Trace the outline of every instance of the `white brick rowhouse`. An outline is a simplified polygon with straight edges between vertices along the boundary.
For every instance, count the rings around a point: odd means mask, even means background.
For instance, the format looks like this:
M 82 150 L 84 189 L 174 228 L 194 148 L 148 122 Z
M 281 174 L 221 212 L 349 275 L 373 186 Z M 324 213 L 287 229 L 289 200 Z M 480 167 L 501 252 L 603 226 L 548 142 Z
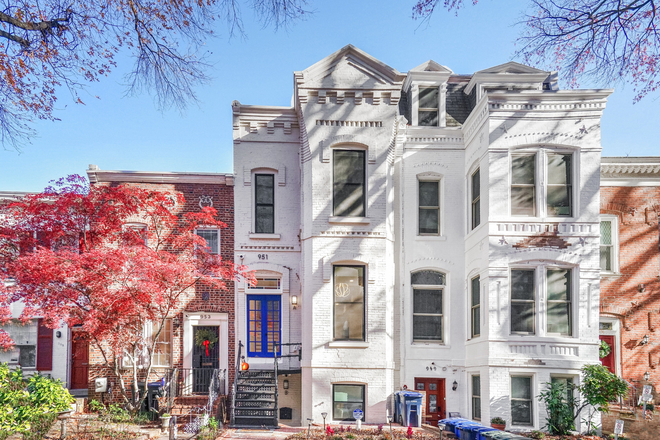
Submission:
M 294 75 L 293 107 L 279 107 L 232 104 L 235 176 L 235 261 L 256 270 L 257 284 L 236 283 L 237 337 L 251 369 L 273 369 L 272 339 L 299 345 L 284 346 L 282 354 L 302 352 L 302 359 L 282 358 L 279 362 L 279 406 L 292 408 L 292 423 L 321 422 L 324 411 L 331 422 L 349 418 L 353 408 L 362 407 L 366 423 L 383 423 L 393 408 L 393 393 L 403 388 L 425 390 L 426 420 L 432 423 L 454 411 L 488 425 L 491 417 L 502 416 L 510 429 L 538 429 L 546 422 L 543 408 L 535 397 L 551 379 L 578 381 L 581 366 L 598 362 L 600 118 L 611 90 L 558 90 L 556 75 L 512 62 L 462 76 L 431 60 L 403 74 L 350 45 Z

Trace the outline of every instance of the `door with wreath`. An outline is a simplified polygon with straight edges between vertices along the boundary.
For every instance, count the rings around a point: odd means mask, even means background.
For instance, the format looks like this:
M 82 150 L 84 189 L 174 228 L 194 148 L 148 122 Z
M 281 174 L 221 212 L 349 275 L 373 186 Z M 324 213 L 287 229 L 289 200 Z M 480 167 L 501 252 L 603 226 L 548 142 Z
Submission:
M 193 393 L 208 393 L 211 380 L 213 373 L 219 366 L 219 326 L 193 326 L 193 333 L 194 344 L 193 351 Z

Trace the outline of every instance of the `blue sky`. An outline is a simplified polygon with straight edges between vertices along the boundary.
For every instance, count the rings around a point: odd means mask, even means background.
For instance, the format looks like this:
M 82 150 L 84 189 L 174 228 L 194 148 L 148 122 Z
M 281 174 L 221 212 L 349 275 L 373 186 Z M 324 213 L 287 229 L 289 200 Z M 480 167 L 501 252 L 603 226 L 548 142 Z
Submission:
M 515 41 L 521 28 L 516 25 L 526 1 L 481 0 L 477 7 L 468 6 L 457 15 L 438 10 L 428 24 L 410 19 L 413 0 L 395 1 L 349 0 L 309 1 L 314 14 L 286 30 L 274 31 L 255 22 L 249 9 L 243 11 L 247 38 L 228 39 L 223 22 L 217 22 L 217 38 L 207 42 L 209 60 L 213 65 L 210 71 L 211 83 L 198 89 L 200 103 L 191 105 L 183 115 L 175 109 L 159 113 L 152 96 L 124 97 L 123 75 L 130 67 L 130 60 L 102 82 L 90 85 L 85 106 L 75 104 L 66 91 L 59 97 L 58 122 L 42 121 L 35 125 L 39 135 L 20 153 L 0 150 L 0 191 L 40 191 L 52 180 L 70 174 L 84 174 L 89 163 L 108 170 L 232 172 L 232 137 L 231 102 L 236 99 L 245 104 L 274 105 L 291 105 L 293 71 L 302 70 L 349 43 L 356 46 L 403 73 L 431 58 L 458 73 L 470 73 L 512 60 L 516 48 Z M 609 101 L 602 122 L 602 143 L 604 156 L 631 156 L 660 155 L 660 93 L 633 105 L 633 87 L 616 84 L 616 91 Z M 582 83 L 581 87 L 590 88 L 594 84 Z

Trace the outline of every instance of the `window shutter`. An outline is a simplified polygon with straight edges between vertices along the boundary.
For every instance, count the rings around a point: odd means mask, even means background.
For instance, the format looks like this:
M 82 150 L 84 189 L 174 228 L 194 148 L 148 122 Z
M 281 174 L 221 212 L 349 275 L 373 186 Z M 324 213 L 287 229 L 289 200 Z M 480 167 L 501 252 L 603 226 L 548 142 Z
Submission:
M 43 325 L 43 320 L 39 318 L 38 323 L 37 359 L 37 370 L 42 371 L 47 371 L 52 370 L 53 348 L 53 330 Z

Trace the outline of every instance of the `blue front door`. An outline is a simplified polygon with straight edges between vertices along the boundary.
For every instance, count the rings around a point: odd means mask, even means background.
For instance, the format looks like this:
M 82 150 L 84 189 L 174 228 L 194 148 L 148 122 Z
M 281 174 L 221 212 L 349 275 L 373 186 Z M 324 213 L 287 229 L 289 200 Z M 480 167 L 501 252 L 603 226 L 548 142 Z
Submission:
M 274 351 L 275 343 L 281 343 L 281 295 L 247 295 L 248 311 L 248 356 L 257 357 L 274 357 Z M 281 354 L 281 347 L 278 347 L 278 354 Z

